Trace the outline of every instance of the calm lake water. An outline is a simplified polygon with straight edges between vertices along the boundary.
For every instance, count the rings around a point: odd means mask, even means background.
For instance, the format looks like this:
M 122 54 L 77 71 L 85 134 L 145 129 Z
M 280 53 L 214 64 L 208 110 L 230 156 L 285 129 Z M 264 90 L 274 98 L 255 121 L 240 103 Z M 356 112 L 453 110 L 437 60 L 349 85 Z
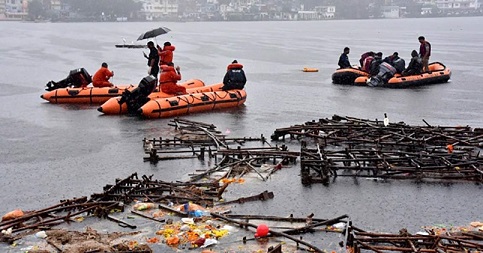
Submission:
M 335 114 L 374 119 L 387 113 L 390 120 L 422 125 L 422 118 L 434 125 L 467 125 L 483 128 L 483 56 L 483 42 L 482 17 L 470 18 L 320 21 L 313 22 L 138 23 L 40 23 L 0 22 L 0 168 L 1 214 L 16 208 L 27 210 L 38 209 L 56 204 L 61 199 L 84 196 L 101 191 L 103 186 L 136 172 L 165 180 L 185 180 L 192 171 L 214 164 L 203 164 L 196 160 L 178 160 L 151 165 L 143 162 L 142 139 L 172 135 L 174 130 L 168 126 L 169 119 L 145 120 L 129 117 L 104 117 L 95 110 L 96 106 L 53 105 L 40 99 L 47 81 L 64 79 L 70 70 L 84 66 L 92 75 L 104 60 L 115 73 L 114 84 L 138 83 L 146 74 L 147 68 L 141 49 L 121 49 L 113 47 L 125 38 L 128 42 L 135 41 L 142 32 L 160 26 L 168 26 L 173 32 L 157 37 L 157 42 L 171 41 L 176 48 L 174 62 L 181 67 L 183 79 L 199 78 L 208 84 L 221 82 L 228 63 L 235 59 L 244 65 L 248 80 L 246 87 L 248 98 L 244 107 L 235 110 L 189 115 L 183 118 L 215 124 L 222 131 L 230 130 L 230 136 L 269 136 L 275 129 L 331 116 Z M 463 225 L 483 218 L 482 186 L 469 183 L 440 184 L 405 181 L 377 182 L 365 180 L 339 179 L 328 187 L 317 185 L 302 187 L 299 175 L 299 165 L 277 172 L 268 182 L 255 181 L 229 189 L 228 194 L 256 194 L 266 189 L 275 193 L 274 200 L 238 206 L 236 212 L 303 216 L 312 213 L 321 218 L 330 218 L 345 214 L 350 215 L 356 226 L 369 230 L 396 232 L 404 226 L 414 233 L 424 225 L 444 224 Z M 350 60 L 354 65 L 365 50 L 382 51 L 386 56 L 397 50 L 408 64 L 411 50 L 419 48 L 417 38 L 423 34 L 433 45 L 432 61 L 440 61 L 452 69 L 452 77 L 449 83 L 412 89 L 391 89 L 343 86 L 331 84 L 331 75 L 337 66 L 338 57 L 346 45 L 351 48 Z M 319 68 L 318 73 L 303 73 L 303 67 Z

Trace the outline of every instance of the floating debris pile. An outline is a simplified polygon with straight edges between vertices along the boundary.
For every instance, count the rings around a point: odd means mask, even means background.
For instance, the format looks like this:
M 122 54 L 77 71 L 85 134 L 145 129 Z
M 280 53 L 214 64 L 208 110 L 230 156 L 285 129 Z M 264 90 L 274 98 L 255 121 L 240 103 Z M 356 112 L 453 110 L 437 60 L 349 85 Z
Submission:
M 409 233 L 406 229 L 401 229 L 398 234 L 388 234 L 367 232 L 359 230 L 352 230 L 350 238 L 351 243 L 349 247 L 350 252 L 359 253 L 362 251 L 379 252 L 428 252 L 441 253 L 464 252 L 481 252 L 483 249 L 483 232 L 465 229 L 458 231 L 453 231 L 426 229 L 426 232 L 418 232 L 414 234 Z
M 448 127 L 429 125 L 425 120 L 426 126 L 411 126 L 402 122 L 386 124 L 382 121 L 362 119 L 335 115 L 330 119 L 321 119 L 286 128 L 276 129 L 271 137 L 274 140 L 284 139 L 287 134 L 291 140 L 297 139 L 301 141 L 301 174 L 303 184 L 309 184 L 319 182 L 329 184 L 329 178 L 340 176 L 367 177 L 385 179 L 412 179 L 461 180 L 479 182 L 483 182 L 483 158 L 480 154 L 483 143 L 483 129 L 466 126 Z
M 206 152 L 211 160 L 213 157 L 217 163 L 214 167 L 207 170 L 201 173 L 191 175 L 191 181 L 197 181 L 218 172 L 225 172 L 216 179 L 240 177 L 250 171 L 256 172 L 260 177 L 264 181 L 283 166 L 290 163 L 294 164 L 301 153 L 289 151 L 287 146 L 272 146 L 268 143 L 263 135 L 259 138 L 248 137 L 236 138 L 229 138 L 219 132 L 214 125 L 177 118 L 171 121 L 170 125 L 180 132 L 179 136 L 169 139 L 163 138 L 143 139 L 143 147 L 148 157 L 144 157 L 144 160 L 153 163 L 163 160 L 176 159 L 197 158 L 204 161 Z M 261 142 L 263 146 L 259 147 L 241 147 L 248 142 Z M 229 147 L 236 144 L 236 148 Z M 179 155 L 188 153 L 190 155 Z

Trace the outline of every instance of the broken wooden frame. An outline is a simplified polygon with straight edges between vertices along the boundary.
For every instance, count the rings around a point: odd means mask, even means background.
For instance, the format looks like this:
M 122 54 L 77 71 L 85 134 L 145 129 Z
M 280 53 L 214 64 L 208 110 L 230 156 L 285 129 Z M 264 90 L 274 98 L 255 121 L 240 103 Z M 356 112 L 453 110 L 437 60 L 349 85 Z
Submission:
M 351 247 L 351 252 L 358 253 L 364 251 L 379 252 L 417 252 L 440 253 L 469 252 L 479 252 L 483 250 L 483 232 L 470 231 L 466 232 L 457 232 L 453 233 L 447 232 L 443 234 L 413 235 L 402 229 L 399 234 L 390 234 L 374 233 L 359 231 L 352 231 L 351 236 L 351 244 L 348 245 Z
M 473 129 L 468 126 L 449 127 L 445 126 L 431 126 L 425 120 L 426 126 L 411 126 L 402 122 L 389 124 L 385 126 L 382 121 L 362 119 L 335 115 L 330 119 L 321 119 L 286 128 L 276 129 L 272 136 L 273 140 L 285 139 L 286 134 L 292 139 L 301 140 L 301 169 L 302 183 L 307 184 L 319 182 L 328 184 L 331 177 L 343 176 L 364 177 L 383 179 L 407 179 L 420 180 L 424 179 L 439 180 L 483 182 L 483 158 L 480 154 L 483 143 L 483 129 L 479 128 Z

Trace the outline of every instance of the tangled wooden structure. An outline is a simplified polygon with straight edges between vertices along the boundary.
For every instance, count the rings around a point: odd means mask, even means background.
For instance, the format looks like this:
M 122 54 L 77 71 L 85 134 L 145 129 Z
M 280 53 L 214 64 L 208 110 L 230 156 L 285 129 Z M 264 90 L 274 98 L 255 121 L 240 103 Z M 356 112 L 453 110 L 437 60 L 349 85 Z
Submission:
M 343 176 L 366 177 L 385 179 L 410 179 L 461 180 L 479 182 L 483 182 L 483 158 L 480 154 L 483 144 L 483 129 L 466 126 L 449 127 L 445 126 L 430 126 L 425 120 L 426 126 L 411 126 L 401 122 L 384 125 L 383 121 L 362 119 L 335 115 L 330 119 L 323 119 L 285 128 L 276 129 L 271 137 L 275 141 L 289 136 L 291 140 L 301 140 L 301 167 L 302 183 L 307 184 L 318 182 L 329 183 L 331 177 Z
M 147 155 L 144 160 L 155 164 L 159 161 L 173 159 L 187 159 L 196 158 L 201 160 L 205 160 L 206 156 L 210 159 L 214 159 L 216 163 L 215 167 L 203 172 L 191 175 L 191 181 L 197 181 L 216 172 L 227 171 L 222 177 L 226 178 L 236 175 L 240 176 L 250 171 L 256 172 L 262 180 L 266 180 L 271 174 L 280 169 L 282 164 L 295 163 L 301 152 L 289 151 L 287 146 L 283 145 L 279 146 L 271 146 L 263 135 L 258 138 L 251 137 L 229 138 L 219 132 L 214 125 L 177 118 L 171 121 L 170 125 L 174 126 L 180 132 L 179 136 L 171 138 L 155 138 L 143 140 L 143 146 Z M 262 142 L 262 147 L 249 147 L 243 146 L 248 142 Z M 264 164 L 271 164 L 268 172 L 263 175 L 259 168 Z M 242 168 L 241 172 L 238 168 Z
M 349 246 L 350 251 L 355 253 L 366 252 L 417 252 L 440 253 L 469 252 L 481 252 L 483 249 L 483 233 L 477 231 L 455 232 L 447 232 L 440 234 L 436 234 L 432 231 L 427 231 L 430 233 L 423 233 L 411 234 L 405 229 L 401 229 L 398 234 L 387 234 L 367 232 L 359 230 L 360 231 L 353 230 L 351 234 L 351 244 Z

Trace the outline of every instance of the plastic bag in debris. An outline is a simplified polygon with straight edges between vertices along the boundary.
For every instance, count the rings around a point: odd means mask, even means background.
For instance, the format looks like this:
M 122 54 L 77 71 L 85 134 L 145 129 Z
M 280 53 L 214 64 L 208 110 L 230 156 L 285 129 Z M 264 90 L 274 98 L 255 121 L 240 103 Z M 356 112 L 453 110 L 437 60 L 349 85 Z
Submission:
M 202 248 L 208 247 L 210 246 L 218 243 L 219 242 L 215 239 L 206 239 L 203 245 L 199 247 Z
M 133 207 L 133 209 L 140 211 L 147 210 L 155 208 L 155 204 L 153 203 L 145 203 L 139 202 L 141 203 L 136 203 Z
M 24 214 L 24 213 L 21 209 L 17 209 L 10 212 L 9 212 L 2 217 L 2 221 L 6 221 L 11 220 L 22 217 Z

